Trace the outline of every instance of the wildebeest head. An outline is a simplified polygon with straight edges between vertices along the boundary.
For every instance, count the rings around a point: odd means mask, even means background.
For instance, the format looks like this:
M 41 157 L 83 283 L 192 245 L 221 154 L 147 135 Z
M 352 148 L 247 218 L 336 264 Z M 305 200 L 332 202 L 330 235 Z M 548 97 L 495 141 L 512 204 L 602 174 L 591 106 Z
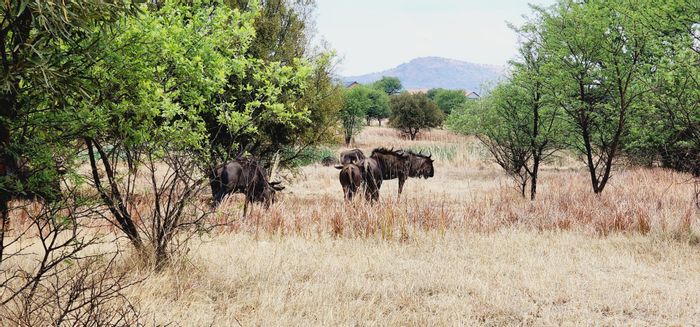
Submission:
M 422 177 L 426 179 L 429 178 L 434 177 L 434 169 L 432 155 L 425 155 L 420 152 L 419 153 L 415 153 L 411 151 L 407 151 L 410 158 L 410 166 L 409 177 Z
M 359 149 L 355 148 L 356 149 L 353 149 L 341 152 L 340 157 L 340 165 L 344 165 L 352 163 L 356 163 L 366 158 L 363 152 Z
M 268 182 L 262 191 L 258 200 L 264 204 L 265 208 L 268 208 L 276 202 L 276 191 L 281 191 L 285 189 L 285 187 L 281 185 L 280 186 L 281 182 Z

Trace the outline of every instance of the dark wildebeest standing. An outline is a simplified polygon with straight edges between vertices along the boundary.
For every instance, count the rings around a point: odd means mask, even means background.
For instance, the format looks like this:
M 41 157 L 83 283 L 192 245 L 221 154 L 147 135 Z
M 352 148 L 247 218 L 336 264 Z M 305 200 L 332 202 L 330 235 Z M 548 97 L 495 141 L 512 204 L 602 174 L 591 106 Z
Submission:
M 344 196 L 346 200 L 350 201 L 362 186 L 363 181 L 362 174 L 360 168 L 355 164 L 351 163 L 343 166 L 336 166 L 336 168 L 340 169 L 339 180 L 343 190 Z
M 356 149 L 349 150 L 341 152 L 340 157 L 340 165 L 344 165 L 352 163 L 357 163 L 366 158 L 364 154 L 361 150 L 356 148 Z
M 252 202 L 259 202 L 263 204 L 266 209 L 275 202 L 275 192 L 285 189 L 279 182 L 270 183 L 267 178 L 267 174 L 265 170 L 258 162 L 253 159 L 247 158 L 241 158 L 227 163 L 215 169 L 214 176 L 211 180 L 211 185 L 215 208 L 220 203 L 225 196 L 231 193 L 241 193 L 245 195 L 245 200 L 243 212 L 244 217 L 246 215 L 248 204 Z
M 382 148 L 377 148 L 372 151 L 370 158 L 375 160 L 377 163 L 383 180 L 399 179 L 399 184 L 398 195 L 402 193 L 403 186 L 410 173 L 410 158 L 409 154 L 402 150 L 397 150 Z

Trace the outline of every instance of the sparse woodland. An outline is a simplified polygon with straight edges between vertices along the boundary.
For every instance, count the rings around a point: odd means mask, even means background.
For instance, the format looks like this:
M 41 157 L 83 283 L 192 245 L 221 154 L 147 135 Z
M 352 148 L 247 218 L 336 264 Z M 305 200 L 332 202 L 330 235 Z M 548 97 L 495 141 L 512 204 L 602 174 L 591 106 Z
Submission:
M 691 324 L 699 322 L 700 270 L 700 5 L 692 1 L 559 1 L 551 7 L 532 7 L 525 25 L 512 27 L 519 36 L 519 51 L 503 80 L 477 99 L 467 98 L 463 91 L 435 89 L 425 93 L 406 93 L 398 79 L 386 77 L 372 84 L 346 88 L 337 77 L 335 52 L 315 41 L 315 0 L 40 1 L 10 0 L 1 4 L 0 46 L 0 326 L 261 325 L 416 325 Z M 379 202 L 344 201 L 336 169 L 320 166 L 320 161 L 353 147 L 369 153 L 380 146 L 433 155 L 436 176 L 409 179 L 400 198 L 396 181 L 384 182 Z M 268 209 L 257 204 L 242 218 L 242 194 L 231 194 L 216 208 L 212 207 L 213 174 L 225 161 L 254 157 L 269 174 L 265 178 L 287 186 Z

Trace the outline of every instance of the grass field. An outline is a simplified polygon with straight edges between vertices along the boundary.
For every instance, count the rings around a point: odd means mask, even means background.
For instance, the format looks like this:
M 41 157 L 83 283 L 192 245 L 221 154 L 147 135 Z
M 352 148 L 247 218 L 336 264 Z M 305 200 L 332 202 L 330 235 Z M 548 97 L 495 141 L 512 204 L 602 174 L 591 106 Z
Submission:
M 658 169 L 625 168 L 615 173 L 612 183 L 601 197 L 593 196 L 576 160 L 560 157 L 542 173 L 539 200 L 532 202 L 521 199 L 509 180 L 489 161 L 488 156 L 475 140 L 436 130 L 415 142 L 401 140 L 392 129 L 371 127 L 356 138 L 357 146 L 367 151 L 382 146 L 431 151 L 436 159 L 436 178 L 408 181 L 402 198 L 397 200 L 397 181 L 388 181 L 382 186 L 382 202 L 372 207 L 361 201 L 345 205 L 335 169 L 318 165 L 303 168 L 288 184 L 281 201 L 266 213 L 258 207 L 246 220 L 239 220 L 241 197 L 232 197 L 218 213 L 220 219 L 230 221 L 226 229 L 192 245 L 188 256 L 167 272 L 150 277 L 129 292 L 156 321 L 173 321 L 183 325 L 251 326 L 314 325 L 690 325 L 700 322 L 700 267 L 699 226 L 688 176 Z
M 136 257 L 125 256 L 121 265 L 136 280 L 145 279 L 126 291 L 128 298 L 140 307 L 147 323 L 189 326 L 227 326 L 388 325 L 393 326 L 478 325 L 692 325 L 700 322 L 700 224 L 689 176 L 660 169 L 619 168 L 602 196 L 594 196 L 578 161 L 565 156 L 544 167 L 537 201 L 523 200 L 511 181 L 494 165 L 476 140 L 436 130 L 413 142 L 400 139 L 393 129 L 370 127 L 356 137 L 356 146 L 368 152 L 379 146 L 414 149 L 432 153 L 436 161 L 434 178 L 407 181 L 402 197 L 397 199 L 397 181 L 387 181 L 382 186 L 380 203 L 372 206 L 361 200 L 344 203 L 336 169 L 315 164 L 286 175 L 287 188 L 268 212 L 257 206 L 245 220 L 241 218 L 242 198 L 239 194 L 224 202 L 213 218 L 225 225 L 189 243 L 186 253 L 163 272 L 155 273 L 148 268 L 134 269 Z

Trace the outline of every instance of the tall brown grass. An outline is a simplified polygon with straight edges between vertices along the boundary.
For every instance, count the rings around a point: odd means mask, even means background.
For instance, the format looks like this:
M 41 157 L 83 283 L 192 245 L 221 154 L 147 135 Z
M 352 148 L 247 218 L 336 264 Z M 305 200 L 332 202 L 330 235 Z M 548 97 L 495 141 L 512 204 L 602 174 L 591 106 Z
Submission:
M 220 222 L 228 224 L 227 231 L 258 234 L 306 236 L 323 233 L 339 237 L 379 237 L 383 239 L 400 239 L 422 231 L 443 232 L 447 230 L 490 233 L 503 229 L 518 228 L 536 231 L 575 231 L 594 236 L 606 236 L 612 233 L 656 234 L 690 242 L 697 242 L 700 229 L 696 209 L 692 201 L 692 186 L 685 182 L 687 176 L 660 169 L 637 169 L 618 173 L 611 187 L 601 195 L 592 194 L 585 174 L 574 172 L 548 172 L 543 175 L 541 191 L 536 201 L 524 200 L 506 179 L 487 189 L 455 194 L 446 189 L 441 193 L 424 187 L 416 188 L 417 181 L 407 181 L 407 191 L 400 200 L 392 188 L 385 187 L 380 203 L 370 204 L 359 198 L 349 204 L 343 200 L 340 186 L 326 190 L 320 184 L 316 189 L 328 193 L 322 196 L 310 195 L 299 197 L 289 195 L 267 212 L 257 207 L 246 220 L 240 218 L 239 198 L 229 199 L 219 213 Z M 329 176 L 336 172 L 328 168 L 315 167 L 319 170 L 326 169 Z M 430 183 L 430 179 L 419 184 Z M 384 185 L 397 182 L 387 181 Z
M 130 290 L 128 295 L 159 323 L 175 322 L 181 325 L 504 325 L 690 325 L 700 321 L 700 288 L 693 281 L 700 278 L 700 227 L 690 176 L 662 169 L 618 168 L 603 195 L 592 194 L 589 179 L 576 159 L 564 154 L 543 168 L 537 200 L 525 200 L 474 139 L 439 130 L 424 133 L 418 141 L 407 141 L 390 128 L 367 127 L 358 137 L 356 145 L 367 152 L 380 146 L 431 151 L 436 159 L 434 179 L 409 179 L 399 199 L 396 180 L 383 183 L 380 202 L 371 205 L 360 198 L 345 203 L 335 168 L 316 165 L 304 167 L 286 180 L 287 188 L 268 211 L 256 205 L 246 218 L 242 217 L 242 195 L 231 195 L 211 217 L 220 227 L 190 245 L 185 255 L 163 272 L 154 275 Z M 124 269 L 137 265 L 124 258 Z M 210 195 L 202 194 L 200 201 L 207 202 Z

